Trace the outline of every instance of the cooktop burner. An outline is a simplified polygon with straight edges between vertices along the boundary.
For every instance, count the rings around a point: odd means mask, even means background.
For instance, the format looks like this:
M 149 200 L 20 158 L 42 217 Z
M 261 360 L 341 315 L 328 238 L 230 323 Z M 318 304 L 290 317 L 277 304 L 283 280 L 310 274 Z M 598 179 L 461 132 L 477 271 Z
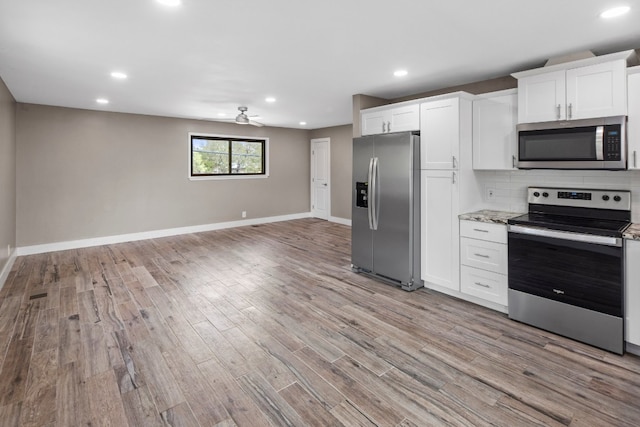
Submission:
M 563 231 L 606 236 L 621 237 L 623 232 L 630 224 L 630 192 L 622 190 L 599 190 L 535 187 L 530 187 L 528 191 L 529 213 L 508 220 L 508 224 L 534 226 Z

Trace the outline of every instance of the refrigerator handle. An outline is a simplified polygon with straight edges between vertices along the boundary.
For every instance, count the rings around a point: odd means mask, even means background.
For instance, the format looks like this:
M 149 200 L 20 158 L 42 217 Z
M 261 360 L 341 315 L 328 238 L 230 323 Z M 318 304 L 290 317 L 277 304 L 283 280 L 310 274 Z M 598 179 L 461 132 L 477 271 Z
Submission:
M 370 158 L 368 173 L 368 192 L 367 196 L 368 200 L 367 207 L 367 211 L 369 224 L 369 228 L 373 230 L 373 217 L 372 213 L 373 205 L 373 168 L 374 158 Z
M 372 177 L 371 200 L 370 200 L 372 208 L 371 213 L 373 226 L 372 229 L 377 231 L 378 225 L 378 191 L 378 158 L 374 156 L 372 170 L 373 172 Z

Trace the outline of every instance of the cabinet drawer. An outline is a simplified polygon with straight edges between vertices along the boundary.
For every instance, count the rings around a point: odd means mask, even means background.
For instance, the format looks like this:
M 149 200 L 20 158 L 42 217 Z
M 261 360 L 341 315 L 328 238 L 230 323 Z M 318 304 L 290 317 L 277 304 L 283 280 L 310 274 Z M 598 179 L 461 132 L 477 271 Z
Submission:
M 485 241 L 467 238 L 460 238 L 460 252 L 461 250 L 460 260 L 461 264 L 490 271 L 501 274 L 507 274 L 507 245 L 499 243 Z
M 507 242 L 507 230 L 506 225 L 500 224 L 488 223 L 476 221 L 460 220 L 460 236 L 506 244 Z
M 507 304 L 507 294 L 508 284 L 506 275 L 499 274 L 462 265 L 461 268 L 461 291 L 466 294 L 471 295 L 489 301 L 506 306 Z

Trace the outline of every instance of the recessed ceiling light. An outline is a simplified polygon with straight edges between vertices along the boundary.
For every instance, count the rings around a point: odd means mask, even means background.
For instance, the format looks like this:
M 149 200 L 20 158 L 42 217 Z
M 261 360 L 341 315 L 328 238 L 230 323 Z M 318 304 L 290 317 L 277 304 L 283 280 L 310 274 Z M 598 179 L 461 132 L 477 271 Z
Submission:
M 407 75 L 408 74 L 407 70 L 397 70 L 393 73 L 395 77 L 402 77 Z
M 302 121 L 298 123 L 300 124 L 298 125 L 304 126 L 308 123 L 304 121 Z
M 601 17 L 606 19 L 616 17 L 624 14 L 628 12 L 629 12 L 630 8 L 629 6 L 619 6 L 621 7 L 617 7 L 609 9 L 601 13 L 600 16 Z
M 109 102 L 109 100 L 104 98 L 100 98 L 96 99 L 96 101 L 98 104 L 108 104 Z
M 126 73 L 115 71 L 111 73 L 111 77 L 115 78 L 116 79 L 125 79 L 128 77 Z
M 269 103 L 273 103 L 277 100 L 273 97 L 268 97 L 264 100 Z
M 181 4 L 181 0 L 156 0 L 160 3 L 167 6 L 171 6 L 173 7 L 178 6 Z

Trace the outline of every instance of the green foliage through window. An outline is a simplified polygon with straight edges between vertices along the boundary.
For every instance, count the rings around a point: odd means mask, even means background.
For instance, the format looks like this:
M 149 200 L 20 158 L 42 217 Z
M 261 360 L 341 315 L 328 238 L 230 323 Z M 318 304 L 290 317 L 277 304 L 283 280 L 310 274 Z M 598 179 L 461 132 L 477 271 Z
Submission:
M 191 176 L 217 176 L 240 175 L 265 175 L 266 139 L 254 139 L 197 135 L 191 135 Z

